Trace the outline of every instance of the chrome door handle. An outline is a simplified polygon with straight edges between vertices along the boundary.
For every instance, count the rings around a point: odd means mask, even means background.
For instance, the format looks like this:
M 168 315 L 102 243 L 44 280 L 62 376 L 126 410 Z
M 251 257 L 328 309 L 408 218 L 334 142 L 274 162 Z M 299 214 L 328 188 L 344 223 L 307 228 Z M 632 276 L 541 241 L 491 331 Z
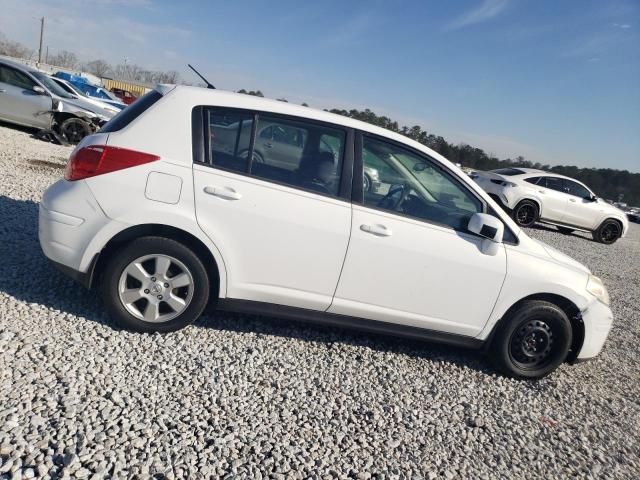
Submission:
M 5 93 L 6 91 L 6 89 L 0 89 L 0 93 Z
M 388 237 L 392 235 L 392 231 L 388 228 L 383 225 L 375 224 L 377 225 L 370 225 L 364 224 L 359 227 L 363 231 L 374 235 L 384 237 Z
M 219 197 L 224 199 L 231 200 L 238 200 L 242 198 L 242 195 L 230 187 L 205 186 L 203 190 L 207 194 Z

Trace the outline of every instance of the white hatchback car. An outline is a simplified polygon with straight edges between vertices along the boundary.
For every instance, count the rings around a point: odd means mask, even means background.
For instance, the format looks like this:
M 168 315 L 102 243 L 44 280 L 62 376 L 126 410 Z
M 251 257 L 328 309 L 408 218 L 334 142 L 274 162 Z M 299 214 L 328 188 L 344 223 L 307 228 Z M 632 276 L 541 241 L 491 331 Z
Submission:
M 624 212 L 600 199 L 587 187 L 577 180 L 564 176 L 535 169 L 521 168 L 505 168 L 484 172 L 474 172 L 471 176 L 491 197 L 512 213 L 514 221 L 523 227 L 528 227 L 539 221 L 556 226 L 560 232 L 568 234 L 576 230 L 591 232 L 595 241 L 606 244 L 611 244 L 625 235 L 628 229 L 628 220 Z
M 371 125 L 318 110 L 227 92 L 192 87 L 159 86 L 116 116 L 100 132 L 84 139 L 71 156 L 65 177 L 46 190 L 40 205 L 39 234 L 42 250 L 59 268 L 89 287 L 99 287 L 109 313 L 124 326 L 139 331 L 174 331 L 196 320 L 211 299 L 219 309 L 263 313 L 486 349 L 501 370 L 516 377 L 543 377 L 565 361 L 591 358 L 600 353 L 612 323 L 608 294 L 601 281 L 579 263 L 528 236 L 463 172 L 437 153 L 405 137 Z M 287 152 L 286 161 L 253 154 L 265 125 L 296 134 L 294 138 L 270 136 L 259 148 Z M 383 179 L 377 189 L 365 191 L 363 177 L 367 168 L 376 168 Z

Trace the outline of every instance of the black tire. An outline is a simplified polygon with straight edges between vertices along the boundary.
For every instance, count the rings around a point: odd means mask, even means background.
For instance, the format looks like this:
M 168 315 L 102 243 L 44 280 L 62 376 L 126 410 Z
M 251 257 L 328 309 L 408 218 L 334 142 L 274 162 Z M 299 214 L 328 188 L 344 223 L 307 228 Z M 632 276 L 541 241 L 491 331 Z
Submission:
M 490 350 L 490 357 L 497 368 L 506 375 L 516 378 L 527 379 L 537 379 L 546 376 L 558 367 L 567 357 L 572 341 L 572 330 L 570 322 L 563 310 L 556 305 L 549 302 L 537 300 L 531 300 L 524 302 L 509 313 L 501 323 L 491 343 Z
M 514 220 L 519 226 L 524 227 L 529 227 L 533 225 L 538 219 L 539 211 L 537 204 L 535 202 L 528 200 L 523 200 L 515 207 L 513 211 L 512 216 Z
M 203 264 L 194 252 L 182 244 L 167 238 L 150 236 L 137 238 L 112 254 L 100 280 L 100 289 L 107 311 L 114 320 L 124 328 L 140 332 L 169 332 L 178 330 L 194 322 L 203 312 L 208 302 L 210 289 L 209 277 Z M 189 273 L 191 281 L 190 285 L 182 288 L 182 292 L 187 292 L 184 308 L 179 314 L 175 312 L 163 313 L 170 318 L 173 313 L 177 316 L 159 322 L 149 322 L 135 316 L 121 300 L 120 292 L 122 277 L 126 268 L 139 259 L 155 255 L 170 258 L 176 261 L 169 267 L 181 273 Z M 157 293 L 164 293 L 167 301 L 174 293 L 181 296 L 181 290 L 166 283 L 163 285 L 170 288 Z M 143 308 L 138 303 L 139 312 L 142 313 L 148 300 L 141 298 Z M 164 306 L 160 305 L 157 310 L 172 310 L 167 302 Z M 152 292 L 145 288 L 144 293 L 154 296 Z M 142 294 L 143 286 L 135 286 L 132 290 L 138 288 Z M 156 286 L 163 281 L 155 282 L 155 277 L 151 277 Z M 153 262 L 153 258 L 146 261 Z M 125 282 L 131 281 L 128 277 Z
M 62 122 L 60 126 L 60 132 L 67 141 L 72 144 L 77 144 L 85 137 L 91 134 L 92 132 L 90 125 L 85 121 L 76 117 L 71 117 Z
M 565 227 L 557 226 L 558 231 L 563 234 L 568 235 L 574 232 L 574 230 L 570 228 Z
M 363 182 L 363 191 L 366 192 L 371 192 L 372 190 L 373 184 L 371 179 L 369 175 L 365 173 L 364 175 Z
M 600 243 L 607 244 L 612 244 L 616 242 L 620 237 L 622 233 L 622 228 L 621 224 L 617 221 L 612 219 L 607 219 L 594 231 L 592 235 L 594 240 Z

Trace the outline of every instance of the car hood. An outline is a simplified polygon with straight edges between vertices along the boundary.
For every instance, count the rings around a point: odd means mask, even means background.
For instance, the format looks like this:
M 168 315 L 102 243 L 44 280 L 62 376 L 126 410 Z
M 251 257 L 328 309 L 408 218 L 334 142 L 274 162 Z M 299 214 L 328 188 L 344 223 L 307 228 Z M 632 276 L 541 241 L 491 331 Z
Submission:
M 101 108 L 89 102 L 83 100 L 79 98 L 71 99 L 66 98 L 56 97 L 66 108 L 67 110 L 71 112 L 79 110 L 90 112 L 99 116 L 106 117 L 108 120 L 114 116 L 114 112 Z
M 591 275 L 591 271 L 586 266 L 560 251 L 538 240 L 529 237 L 529 240 L 546 252 L 547 255 L 557 262 L 564 264 L 573 268 L 584 272 Z

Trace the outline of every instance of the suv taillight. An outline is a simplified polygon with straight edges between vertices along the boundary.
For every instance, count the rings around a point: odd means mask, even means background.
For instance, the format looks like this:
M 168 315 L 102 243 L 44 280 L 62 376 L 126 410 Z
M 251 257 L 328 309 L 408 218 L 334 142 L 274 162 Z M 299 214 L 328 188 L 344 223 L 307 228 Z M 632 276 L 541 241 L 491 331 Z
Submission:
M 128 168 L 152 162 L 160 159 L 160 157 L 150 154 L 122 148 L 99 145 L 91 145 L 74 151 L 69 160 L 65 173 L 65 179 L 71 181 L 79 180 Z

